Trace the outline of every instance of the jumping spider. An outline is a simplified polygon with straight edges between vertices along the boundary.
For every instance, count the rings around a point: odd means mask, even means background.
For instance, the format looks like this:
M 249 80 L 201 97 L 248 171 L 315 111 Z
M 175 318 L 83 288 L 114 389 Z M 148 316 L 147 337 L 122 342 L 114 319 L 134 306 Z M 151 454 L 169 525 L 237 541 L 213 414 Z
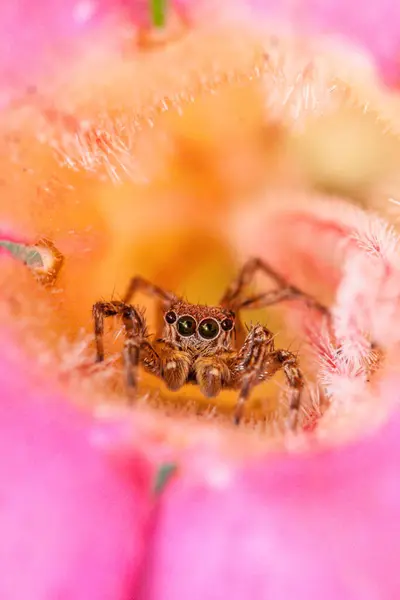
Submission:
M 187 383 L 198 384 L 203 395 L 209 398 L 217 396 L 222 389 L 235 389 L 239 392 L 233 420 L 237 425 L 241 420 L 245 403 L 253 387 L 269 379 L 280 369 L 284 371 L 290 392 L 290 427 L 296 428 L 304 380 L 295 355 L 288 351 L 274 348 L 274 335 L 265 327 L 257 324 L 245 334 L 240 318 L 240 310 L 265 307 L 285 300 L 302 299 L 318 311 L 327 312 L 324 307 L 294 286 L 290 285 L 261 259 L 250 259 L 243 267 L 222 298 L 219 306 L 213 307 L 188 303 L 140 277 L 133 277 L 123 301 L 97 302 L 93 307 L 94 328 L 98 363 L 104 360 L 104 346 L 103 342 L 104 318 L 117 315 L 121 317 L 125 332 L 123 355 L 128 389 L 134 396 L 137 386 L 139 365 L 143 366 L 145 370 L 161 378 L 170 390 L 177 390 Z M 153 344 L 148 340 L 147 327 L 143 314 L 129 302 L 138 290 L 158 299 L 163 307 L 163 325 L 160 338 Z M 243 297 L 243 292 L 259 270 L 277 281 L 278 289 L 250 297 Z

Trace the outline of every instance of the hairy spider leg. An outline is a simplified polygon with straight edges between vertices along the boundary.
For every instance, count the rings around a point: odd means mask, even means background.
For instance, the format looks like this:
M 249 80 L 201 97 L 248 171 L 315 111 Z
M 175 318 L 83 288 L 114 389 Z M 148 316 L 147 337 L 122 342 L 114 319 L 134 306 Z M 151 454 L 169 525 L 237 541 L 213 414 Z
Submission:
M 242 322 L 240 312 L 244 309 L 255 309 L 262 308 L 276 304 L 280 302 L 299 299 L 304 301 L 310 307 L 317 310 L 325 315 L 329 315 L 328 309 L 313 298 L 295 286 L 289 284 L 286 279 L 280 275 L 264 260 L 257 258 L 252 258 L 247 261 L 227 289 L 220 302 L 221 306 L 234 310 L 237 314 L 237 325 L 236 329 L 237 343 L 238 348 L 244 343 L 245 333 L 245 329 Z M 278 289 L 272 290 L 267 292 L 244 298 L 244 293 L 246 289 L 253 281 L 258 272 L 262 272 L 274 280 L 279 285 Z
M 239 351 L 236 358 L 236 370 L 240 376 L 240 390 L 234 414 L 234 422 L 237 426 L 242 418 L 245 404 L 248 399 L 253 388 L 260 383 L 271 379 L 279 370 L 283 370 L 289 387 L 289 425 L 291 429 L 296 429 L 298 422 L 298 416 L 301 400 L 301 393 L 304 386 L 304 378 L 298 366 L 296 356 L 288 351 L 275 349 L 273 334 L 264 327 L 257 325 L 251 329 L 242 347 Z
M 141 292 L 152 298 L 156 298 L 161 304 L 163 309 L 166 310 L 176 299 L 175 295 L 152 283 L 140 276 L 136 276 L 131 279 L 124 297 L 123 302 L 127 304 L 131 302 L 132 299 L 137 292 Z M 156 336 L 158 339 L 161 335 L 163 326 L 163 318 L 161 314 L 157 320 L 157 329 Z
M 123 353 L 123 357 L 126 376 L 126 383 L 129 391 L 135 392 L 137 387 L 138 379 L 138 369 L 141 361 L 140 352 L 144 350 L 148 360 L 154 364 L 154 370 L 157 370 L 159 359 L 156 352 L 150 343 L 146 338 L 147 334 L 147 327 L 143 316 L 132 306 L 123 302 L 117 301 L 110 302 L 97 302 L 93 307 L 92 311 L 93 315 L 96 347 L 96 362 L 102 362 L 104 358 L 104 319 L 108 317 L 120 316 L 124 326 L 125 338 Z

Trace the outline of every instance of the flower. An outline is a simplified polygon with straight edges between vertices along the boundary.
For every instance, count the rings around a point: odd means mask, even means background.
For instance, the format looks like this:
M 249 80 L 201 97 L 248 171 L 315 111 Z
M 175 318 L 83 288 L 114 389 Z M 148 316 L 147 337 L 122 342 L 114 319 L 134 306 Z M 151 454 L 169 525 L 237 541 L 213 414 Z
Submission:
M 391 18 L 389 31 L 349 4 L 300 5 L 246 3 L 178 2 L 171 9 L 162 32 L 151 27 L 146 3 L 104 3 L 39 3 L 0 8 L 2 103 L 0 167 L 4 201 L 0 205 L 0 387 L 5 398 L 0 408 L 2 507 L 1 597 L 89 599 L 274 598 L 326 596 L 352 599 L 376 594 L 383 599 L 393 597 L 399 584 L 394 563 L 399 541 L 392 529 L 399 520 L 398 451 L 398 309 L 399 283 L 397 234 L 383 219 L 315 191 L 288 149 L 323 114 L 335 115 L 343 106 L 375 112 L 395 129 L 394 96 L 377 82 L 366 52 L 359 61 L 361 45 L 375 57 L 384 79 L 397 82 L 397 21 Z M 100 298 L 121 294 L 135 271 L 177 291 L 215 303 L 237 267 L 239 257 L 262 256 L 293 283 L 332 307 L 329 318 L 300 302 L 283 307 L 290 326 L 285 341 L 302 340 L 300 356 L 307 378 L 299 435 L 281 431 L 287 410 L 275 385 L 266 388 L 273 399 L 266 407 L 259 388 L 248 405 L 249 426 L 234 430 L 227 421 L 237 394 L 226 392 L 211 411 L 196 389 L 172 395 L 144 376 L 136 406 L 126 408 L 119 354 L 121 339 L 106 338 L 109 362 L 95 369 L 90 337 L 92 304 Z M 41 250 L 42 271 L 55 267 L 51 247 L 37 242 L 48 237 L 65 259 L 52 287 L 37 284 L 38 265 L 26 269 L 32 247 Z M 360 46 L 331 49 L 324 34 L 329 30 L 345 34 Z M 297 26 L 296 36 L 269 36 L 272 21 Z M 390 171 L 367 183 L 352 162 L 356 190 L 373 189 Z M 282 321 L 271 308 L 268 325 L 278 330 Z M 151 302 L 143 299 L 151 326 L 156 320 Z M 7 51 L 11 34 L 18 51 Z

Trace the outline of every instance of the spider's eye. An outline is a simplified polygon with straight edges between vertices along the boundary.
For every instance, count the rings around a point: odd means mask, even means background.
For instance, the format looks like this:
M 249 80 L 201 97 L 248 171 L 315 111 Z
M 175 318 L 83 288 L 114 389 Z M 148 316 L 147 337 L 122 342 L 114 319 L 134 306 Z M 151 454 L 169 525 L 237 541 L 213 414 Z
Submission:
M 221 322 L 221 326 L 224 331 L 230 331 L 233 327 L 234 324 L 232 319 L 228 318 L 226 318 Z
M 165 318 L 166 322 L 170 324 L 174 323 L 176 321 L 177 317 L 175 313 L 176 312 L 170 311 L 166 313 Z
M 196 330 L 196 322 L 192 317 L 188 316 L 182 316 L 178 321 L 177 325 L 177 329 L 180 335 L 185 336 L 190 336 L 194 334 Z
M 199 332 L 200 336 L 206 339 L 212 339 L 216 337 L 219 333 L 219 326 L 217 321 L 213 319 L 209 318 L 210 319 L 205 319 L 200 323 L 199 328 Z

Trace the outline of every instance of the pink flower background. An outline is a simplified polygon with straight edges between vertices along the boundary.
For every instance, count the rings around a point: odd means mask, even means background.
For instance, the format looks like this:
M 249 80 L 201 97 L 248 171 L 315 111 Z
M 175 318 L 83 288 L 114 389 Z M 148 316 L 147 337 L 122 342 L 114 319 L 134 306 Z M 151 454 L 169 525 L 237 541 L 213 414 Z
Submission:
M 27 356 L 22 356 L 11 333 L 3 330 L 0 339 L 0 449 L 0 532 L 0 598 L 16 600 L 81 599 L 92 600 L 269 599 L 305 598 L 386 599 L 397 598 L 400 578 L 396 563 L 400 550 L 400 487 L 398 475 L 400 424 L 397 414 L 378 430 L 373 430 L 362 440 L 327 450 L 311 448 L 300 454 L 274 454 L 244 465 L 222 460 L 210 450 L 199 448 L 196 460 L 183 454 L 181 469 L 168 481 L 161 495 L 154 495 L 155 468 L 139 446 L 125 445 L 116 453 L 99 441 L 105 433 L 118 445 L 120 422 L 106 433 L 95 418 L 77 410 L 55 392 L 52 380 L 41 381 Z M 238 234 L 234 242 L 247 253 L 264 255 L 264 239 L 277 239 L 271 261 L 292 279 L 311 263 L 314 280 L 309 285 L 325 283 L 336 296 L 334 314 L 336 332 L 343 349 L 342 369 L 332 371 L 326 355 L 325 384 L 363 401 L 370 393 L 362 368 L 364 331 L 369 331 L 393 360 L 385 366 L 384 376 L 377 381 L 378 397 L 391 406 L 399 402 L 399 377 L 395 367 L 400 338 L 397 236 L 376 219 L 348 213 L 335 203 L 324 213 L 317 203 L 293 213 L 289 210 L 271 226 L 267 207 L 248 215 L 249 235 Z M 43 67 L 57 69 L 61 63 L 42 59 L 45 49 L 56 49 L 58 58 L 74 53 L 83 37 L 92 34 L 101 23 L 120 10 L 130 19 L 145 18 L 145 3 L 113 2 L 82 3 L 62 1 L 33 3 L 27 0 L 0 5 L 0 76 L 5 80 L 4 104 L 21 85 L 32 85 Z M 369 51 L 384 81 L 395 86 L 400 72 L 400 9 L 397 2 L 335 2 L 271 3 L 258 0 L 251 7 L 255 14 L 317 34 L 333 33 Z M 345 265 L 343 271 L 329 259 L 339 248 Z M 297 263 L 286 263 L 287 247 L 281 240 L 294 240 L 291 254 Z M 354 365 L 361 371 L 354 385 Z M 3 266 L 12 259 L 1 255 Z

